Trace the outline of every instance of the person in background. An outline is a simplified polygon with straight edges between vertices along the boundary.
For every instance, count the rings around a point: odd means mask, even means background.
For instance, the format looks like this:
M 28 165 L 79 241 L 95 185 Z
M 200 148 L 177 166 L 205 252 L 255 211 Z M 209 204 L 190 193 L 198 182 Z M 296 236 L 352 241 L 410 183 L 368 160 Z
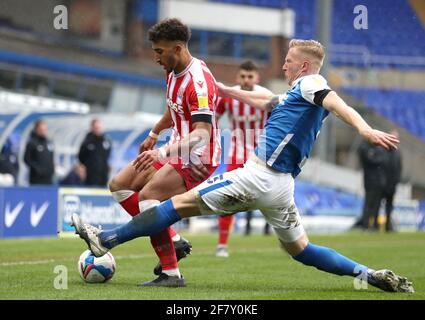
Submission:
M 245 235 L 247 236 L 251 235 L 252 230 L 251 221 L 254 215 L 254 211 L 247 211 L 246 214 L 246 218 Z M 264 235 L 270 235 L 271 231 L 270 230 L 270 225 L 266 220 L 265 222 L 263 232 Z
M 108 180 L 110 168 L 108 162 L 111 152 L 111 142 L 104 134 L 102 122 L 96 118 L 91 121 L 91 127 L 90 131 L 86 136 L 80 148 L 78 156 L 80 163 L 84 165 L 86 169 L 86 175 L 85 184 L 88 186 L 106 187 Z
M 242 167 L 249 157 L 254 151 L 257 145 L 259 137 L 267 120 L 268 114 L 267 110 L 261 110 L 232 98 L 228 97 L 219 99 L 216 112 L 218 117 L 221 117 L 226 111 L 231 125 L 232 134 L 227 163 L 226 171 L 231 171 Z M 247 60 L 240 64 L 236 76 L 236 84 L 233 88 L 249 91 L 272 93 L 267 88 L 258 85 L 260 78 L 258 66 L 252 60 Z M 228 241 L 234 220 L 233 214 L 229 215 L 219 215 L 218 220 L 218 242 L 216 250 L 216 256 L 226 258 L 229 256 L 228 247 Z M 246 235 L 249 235 L 251 231 L 251 224 L 250 224 L 253 212 L 249 211 L 246 214 Z
M 31 136 L 26 146 L 24 156 L 24 161 L 29 168 L 29 183 L 32 185 L 40 184 L 47 185 L 52 185 L 55 171 L 54 160 L 54 152 L 53 143 L 47 139 L 48 127 L 46 121 L 42 119 L 38 119 L 35 123 Z
M 356 223 L 357 226 L 365 230 L 368 229 L 378 229 L 378 222 L 376 218 L 379 214 L 379 209 L 383 196 L 386 183 L 385 164 L 387 151 L 383 147 L 372 144 L 366 141 L 363 141 L 358 150 L 359 158 L 363 169 L 364 183 L 365 196 L 361 220 Z M 373 226 L 370 226 L 370 219 L 374 220 Z
M 0 185 L 7 186 L 15 185 L 17 181 L 17 177 L 19 169 L 19 165 L 17 156 L 13 152 L 12 143 L 10 139 L 7 139 L 1 150 L 0 155 Z
M 393 202 L 396 191 L 397 184 L 400 182 L 402 169 L 402 163 L 401 154 L 399 149 L 391 149 L 386 151 L 386 160 L 384 164 L 384 170 L 386 178 L 386 182 L 383 193 L 383 199 L 385 199 L 385 205 L 386 221 L 385 228 L 386 232 L 390 232 L 394 231 L 394 227 L 391 220 L 391 216 L 393 209 Z M 398 138 L 399 136 L 398 131 L 394 129 L 390 133 Z M 375 220 L 377 220 L 377 216 Z
M 60 181 L 60 185 L 75 186 L 82 186 L 85 184 L 86 174 L 86 170 L 85 166 L 80 163 L 77 163 L 68 174 L 65 178 Z

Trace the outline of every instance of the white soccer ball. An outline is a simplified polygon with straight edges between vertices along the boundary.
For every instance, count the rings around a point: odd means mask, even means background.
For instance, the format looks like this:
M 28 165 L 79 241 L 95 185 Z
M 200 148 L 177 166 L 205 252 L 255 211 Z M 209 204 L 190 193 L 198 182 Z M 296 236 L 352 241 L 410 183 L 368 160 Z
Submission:
M 85 250 L 80 256 L 78 263 L 78 270 L 81 277 L 85 282 L 92 283 L 102 283 L 107 281 L 111 279 L 115 273 L 116 267 L 116 263 L 113 255 L 109 252 L 103 256 L 98 258 L 94 256 L 90 250 Z

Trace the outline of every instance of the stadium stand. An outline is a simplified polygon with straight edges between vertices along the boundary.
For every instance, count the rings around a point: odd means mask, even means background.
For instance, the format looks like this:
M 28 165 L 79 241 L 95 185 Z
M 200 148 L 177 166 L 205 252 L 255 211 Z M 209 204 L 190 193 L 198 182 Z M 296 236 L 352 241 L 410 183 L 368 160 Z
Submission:
M 367 7 L 368 15 L 373 18 L 368 19 L 368 29 L 364 30 L 356 30 L 353 26 L 353 8 L 360 3 L 354 0 L 349 0 L 345 1 L 334 1 L 334 9 L 332 35 L 332 40 L 334 44 L 356 45 L 367 47 L 371 54 L 379 55 L 406 56 L 425 56 L 425 43 L 423 40 L 425 36 L 425 31 L 417 14 L 409 2 L 404 0 L 395 0 L 387 1 L 389 5 L 383 6 L 379 1 L 363 1 L 361 4 Z M 390 21 L 391 23 L 391 28 L 387 28 Z
M 126 82 L 138 85 L 145 85 L 162 88 L 164 85 L 163 81 L 158 79 L 152 78 L 138 74 L 132 74 L 114 70 L 89 66 L 76 63 L 65 62 L 60 60 L 37 56 L 17 53 L 2 49 L 0 52 L 0 61 L 23 66 L 26 66 L 58 72 L 67 73 L 102 79 L 110 79 L 121 82 Z
M 355 0 L 333 1 L 332 30 L 332 46 L 330 50 L 331 63 L 335 65 L 353 65 L 357 67 L 404 68 L 425 68 L 425 33 L 422 6 L 416 5 L 416 1 L 394 0 L 387 1 L 384 7 L 379 1 L 367 0 L 360 3 Z M 250 0 L 211 0 L 215 2 L 248 5 L 273 8 L 290 8 L 295 11 L 296 19 L 295 38 L 310 39 L 315 38 L 316 22 L 315 10 L 316 6 L 316 0 L 276 0 L 272 1 Z M 353 26 L 353 8 L 360 4 L 367 7 L 369 17 L 374 19 L 368 19 L 368 29 L 356 30 Z M 390 20 L 392 28 L 387 28 Z
M 343 91 L 357 99 L 373 109 L 381 115 L 387 118 L 399 126 L 404 128 L 417 137 L 425 141 L 425 91 L 414 91 L 391 89 L 362 88 L 344 87 Z
M 341 191 L 331 187 L 326 187 L 309 182 L 299 180 L 295 188 L 295 197 L 298 208 L 303 215 L 322 215 L 357 216 L 361 209 L 362 205 L 362 200 L 359 196 L 346 192 Z

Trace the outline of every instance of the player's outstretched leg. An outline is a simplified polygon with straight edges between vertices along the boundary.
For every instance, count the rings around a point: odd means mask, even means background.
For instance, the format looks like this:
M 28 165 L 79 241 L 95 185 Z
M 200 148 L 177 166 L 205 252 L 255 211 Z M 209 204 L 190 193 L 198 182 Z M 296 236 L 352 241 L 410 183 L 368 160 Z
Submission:
M 88 244 L 89 248 L 95 256 L 102 256 L 109 250 L 118 245 L 139 237 L 155 235 L 176 222 L 182 220 L 180 216 L 174 208 L 171 200 L 167 200 L 159 205 L 152 207 L 141 213 L 135 216 L 132 220 L 125 224 L 113 229 L 103 231 L 88 224 L 82 222 L 78 215 L 74 214 L 71 216 L 72 224 L 76 229 L 76 233 Z
M 407 278 L 397 275 L 390 270 L 380 270 L 376 271 L 347 258 L 334 250 L 326 247 L 318 246 L 308 242 L 304 249 L 299 253 L 293 256 L 294 259 L 308 266 L 313 266 L 322 271 L 338 275 L 348 275 L 354 277 L 358 277 L 362 280 L 366 280 L 369 284 L 385 291 L 394 292 L 400 292 L 413 293 L 414 291 L 412 284 Z M 283 244 L 285 248 L 287 244 Z

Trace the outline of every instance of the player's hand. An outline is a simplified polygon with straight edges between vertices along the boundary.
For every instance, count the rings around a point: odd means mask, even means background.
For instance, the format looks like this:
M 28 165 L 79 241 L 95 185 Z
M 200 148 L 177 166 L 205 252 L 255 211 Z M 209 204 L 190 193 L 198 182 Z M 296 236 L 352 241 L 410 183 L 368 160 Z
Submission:
M 189 165 L 191 169 L 189 176 L 194 180 L 197 181 L 204 181 L 210 174 L 208 170 L 199 158 L 198 156 L 192 153 L 190 156 L 190 160 Z
M 222 97 L 228 97 L 229 95 L 229 93 L 228 92 L 230 88 L 226 86 L 221 82 L 217 82 L 217 86 L 219 90 L 219 96 Z
M 148 150 L 143 152 L 139 154 L 132 164 L 136 171 L 140 172 L 146 169 L 152 165 L 154 163 L 160 160 L 161 158 L 160 152 L 156 149 L 154 150 Z
M 367 141 L 375 145 L 378 145 L 383 147 L 388 150 L 393 148 L 396 149 L 399 142 L 398 138 L 395 135 L 373 129 L 364 130 L 361 134 Z
M 149 136 L 140 144 L 139 149 L 139 154 L 143 153 L 145 151 L 152 150 L 155 145 L 157 141 L 158 140 Z

